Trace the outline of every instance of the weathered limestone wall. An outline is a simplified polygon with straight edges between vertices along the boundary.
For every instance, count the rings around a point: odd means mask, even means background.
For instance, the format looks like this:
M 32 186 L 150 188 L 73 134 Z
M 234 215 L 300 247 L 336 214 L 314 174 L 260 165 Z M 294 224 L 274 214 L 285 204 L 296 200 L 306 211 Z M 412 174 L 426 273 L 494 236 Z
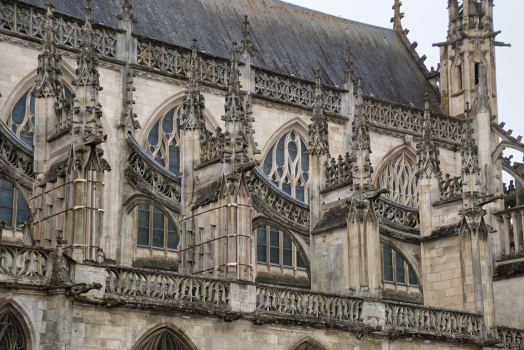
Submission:
M 427 306 L 449 308 L 459 310 L 463 310 L 463 296 L 460 248 L 459 237 L 455 236 L 430 242 L 426 242 L 422 244 L 422 258 L 424 285 L 424 304 Z
M 524 277 L 516 277 L 518 278 L 513 278 L 495 281 L 493 282 L 495 305 L 495 319 L 497 324 L 510 327 L 520 328 L 524 328 L 524 319 L 522 316 L 524 313 L 524 303 L 521 302 L 524 289 Z

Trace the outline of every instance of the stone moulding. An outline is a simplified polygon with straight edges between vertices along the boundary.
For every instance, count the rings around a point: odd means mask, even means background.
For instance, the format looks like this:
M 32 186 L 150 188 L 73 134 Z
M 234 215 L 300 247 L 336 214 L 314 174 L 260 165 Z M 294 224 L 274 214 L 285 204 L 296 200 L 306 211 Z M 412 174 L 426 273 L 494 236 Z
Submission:
M 164 73 L 176 76 L 184 79 L 188 79 L 189 61 L 191 54 L 191 50 L 183 47 L 148 38 L 135 34 L 132 35 L 136 38 L 138 44 L 137 59 L 138 66 L 147 68 Z M 199 52 L 200 66 L 200 77 L 202 82 L 224 88 L 226 87 L 227 79 L 227 72 L 229 64 L 229 60 L 212 55 Z
M 32 38 L 42 39 L 43 37 L 46 10 L 40 7 L 11 0 L 0 0 L 0 13 L 2 13 L 2 18 L 0 18 L 0 28 L 11 32 L 28 36 Z M 81 44 L 81 29 L 84 24 L 84 20 L 68 15 L 54 13 L 55 34 L 56 44 L 77 49 L 79 49 Z M 117 34 L 122 31 L 110 27 L 98 24 L 93 24 L 95 51 L 103 56 L 116 58 Z
M 266 175 L 256 166 L 251 172 L 248 181 L 248 185 L 250 192 L 253 197 L 253 203 L 257 211 L 261 212 L 273 219 L 279 222 L 284 226 L 288 228 L 305 234 L 309 234 L 310 217 L 309 212 L 309 205 L 298 200 L 284 192 L 268 179 Z
M 497 326 L 497 332 L 498 340 L 500 340 L 506 349 L 524 350 L 524 330 L 522 329 L 513 328 L 501 326 Z
M 6 126 L 4 122 L 0 121 L 0 157 L 4 164 L 1 170 L 9 174 L 12 179 L 17 180 L 26 187 L 32 188 L 33 178 L 34 174 L 33 170 L 34 150 L 19 138 Z
M 176 211 L 180 211 L 181 191 L 181 179 L 163 167 L 150 156 L 137 142 L 131 134 L 126 134 L 126 140 L 129 147 L 128 151 L 127 162 L 125 173 L 126 178 L 143 193 L 152 197 L 160 203 Z
M 255 95 L 260 95 L 272 101 L 282 102 L 304 107 L 313 108 L 315 87 L 315 83 L 310 81 L 262 69 L 254 66 L 255 72 L 255 86 L 254 91 Z M 347 91 L 339 89 L 330 86 L 322 85 L 324 98 L 323 103 L 323 110 L 328 113 L 339 114 L 342 112 L 342 94 Z
M 372 126 L 383 128 L 396 132 L 413 135 L 421 137 L 422 133 L 424 110 L 418 108 L 384 100 L 368 96 L 364 96 L 364 103 L 363 108 L 364 112 Z M 463 132 L 462 119 L 442 115 L 432 114 L 431 116 L 433 135 L 437 141 L 454 145 L 460 145 Z

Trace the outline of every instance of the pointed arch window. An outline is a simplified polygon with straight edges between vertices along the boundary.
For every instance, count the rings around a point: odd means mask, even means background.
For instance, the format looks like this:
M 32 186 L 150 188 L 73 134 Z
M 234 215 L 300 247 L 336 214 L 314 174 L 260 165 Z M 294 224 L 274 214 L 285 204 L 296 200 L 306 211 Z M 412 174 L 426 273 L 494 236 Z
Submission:
M 23 328 L 21 324 L 11 311 L 8 310 L 1 315 L 0 316 L 0 349 L 4 350 L 26 350 L 29 348 L 27 344 L 27 339 Z
M 178 244 L 178 235 L 173 224 L 168 219 L 160 209 L 150 204 L 139 204 L 137 207 L 137 220 L 136 224 L 137 230 L 137 246 L 141 247 L 176 251 Z
M 169 111 L 159 120 L 152 127 L 148 135 L 147 146 L 146 148 L 155 160 L 171 172 L 177 175 L 181 175 L 180 168 L 180 155 L 181 143 L 180 139 L 181 111 L 181 106 L 177 106 Z
M 257 263 L 262 264 L 269 264 L 275 266 L 279 266 L 283 268 L 295 268 L 301 270 L 305 270 L 306 268 L 303 257 L 301 255 L 296 246 L 292 241 L 291 237 L 277 228 L 266 225 L 262 225 L 256 229 L 257 253 Z
M 167 328 L 162 328 L 155 331 L 151 334 L 144 340 L 139 343 L 135 350 L 189 350 L 193 348 L 188 346 L 181 340 L 179 336 Z
M 376 183 L 376 189 L 388 189 L 390 194 L 386 194 L 387 197 L 399 203 L 416 208 L 418 208 L 419 202 L 419 194 L 415 175 L 416 171 L 415 166 L 415 162 L 408 157 L 405 153 L 402 153 L 397 155 L 383 168 L 378 177 Z
M 385 283 L 392 283 L 397 284 L 414 286 L 418 286 L 416 276 L 413 270 L 405 260 L 400 253 L 388 245 L 384 244 L 382 245 L 383 255 L 383 279 Z
M 6 223 L 6 228 L 11 229 L 15 228 L 20 231 L 21 227 L 21 223 L 27 220 L 30 220 L 30 212 L 22 196 L 16 187 L 11 183 L 5 180 L 0 180 L 0 219 Z
M 294 348 L 294 350 L 321 350 L 320 347 L 319 347 L 315 345 L 311 342 L 309 341 L 308 341 L 301 343 L 301 344 Z
M 306 144 L 297 132 L 294 130 L 283 135 L 278 142 L 273 145 L 265 156 L 263 164 L 263 172 L 281 189 L 288 194 L 303 202 L 309 202 L 309 156 L 307 152 Z
M 17 101 L 7 119 L 7 125 L 23 142 L 32 147 L 35 130 L 35 114 L 36 98 L 32 96 L 31 92 L 35 90 L 33 86 Z M 68 100 L 71 96 L 71 92 L 64 84 L 64 94 Z

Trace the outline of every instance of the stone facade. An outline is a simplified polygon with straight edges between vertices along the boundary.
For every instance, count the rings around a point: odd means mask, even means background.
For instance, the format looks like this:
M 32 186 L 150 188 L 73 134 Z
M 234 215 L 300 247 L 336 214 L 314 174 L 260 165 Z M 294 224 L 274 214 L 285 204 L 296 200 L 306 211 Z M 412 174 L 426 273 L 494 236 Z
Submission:
M 0 0 L 0 313 L 0 346 L 9 349 L 298 349 L 523 349 L 522 292 L 524 241 L 524 165 L 502 157 L 504 147 L 524 151 L 524 145 L 498 120 L 494 47 L 504 44 L 495 41 L 492 0 L 449 1 L 450 25 L 446 42 L 440 43 L 442 69 L 428 71 L 401 26 L 400 1 L 394 1 L 394 28 L 379 35 L 364 25 L 348 37 L 349 42 L 394 40 L 395 50 L 378 48 L 403 71 L 406 79 L 392 84 L 385 62 L 375 62 L 376 70 L 370 73 L 364 50 L 349 48 L 338 57 L 313 57 L 291 61 L 260 46 L 253 19 L 227 10 L 228 36 L 243 39 L 218 48 L 206 40 L 221 33 L 218 27 L 190 46 L 155 39 L 153 24 L 149 36 L 138 23 L 148 11 L 125 0 L 107 26 L 101 23 L 109 3 L 87 0 L 87 7 L 40 0 Z M 275 14 L 258 9 L 261 4 L 239 0 L 235 6 L 275 21 L 292 15 L 304 30 L 285 29 L 294 38 L 309 32 L 312 37 L 333 24 L 321 15 L 315 24 L 291 5 L 274 0 Z M 185 13 L 177 1 L 165 13 Z M 514 177 L 514 183 L 502 184 L 502 170 Z M 340 87 L 332 70 L 341 61 Z M 304 73 L 303 66 L 320 65 L 320 70 Z

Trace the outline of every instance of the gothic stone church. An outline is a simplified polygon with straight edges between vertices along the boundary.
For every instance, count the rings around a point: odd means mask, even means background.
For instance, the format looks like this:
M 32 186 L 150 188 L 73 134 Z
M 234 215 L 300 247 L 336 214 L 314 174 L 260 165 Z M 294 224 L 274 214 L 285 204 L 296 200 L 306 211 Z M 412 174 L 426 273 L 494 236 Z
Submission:
M 524 165 L 502 156 L 505 148 L 524 152 L 522 137 L 514 137 L 498 116 L 494 48 L 503 45 L 494 26 L 493 0 L 449 0 L 449 29 L 441 28 L 440 66 L 428 70 L 402 27 L 401 1 L 393 0 L 393 29 L 381 28 L 331 16 L 275 0 L 0 0 L 0 350 L 88 349 L 167 350 L 273 349 L 282 350 L 524 349 Z M 503 172 L 514 179 L 506 185 L 502 180 Z

